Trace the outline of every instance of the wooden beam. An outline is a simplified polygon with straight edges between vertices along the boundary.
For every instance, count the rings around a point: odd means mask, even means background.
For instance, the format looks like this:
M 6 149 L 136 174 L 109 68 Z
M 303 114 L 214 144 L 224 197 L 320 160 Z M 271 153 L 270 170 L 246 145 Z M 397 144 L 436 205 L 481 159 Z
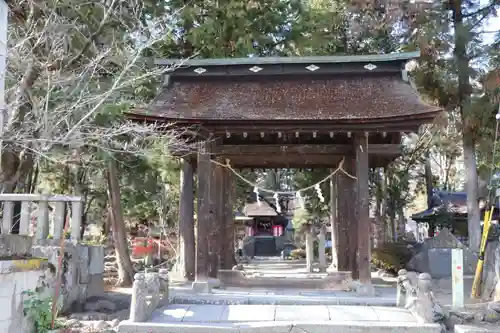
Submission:
M 223 155 L 277 155 L 324 155 L 338 155 L 355 154 L 352 145 L 325 145 L 303 144 L 279 145 L 281 144 L 263 144 L 259 145 L 220 145 L 218 152 Z M 382 155 L 384 156 L 401 155 L 402 151 L 401 145 L 397 144 L 371 144 L 367 146 L 369 155 Z

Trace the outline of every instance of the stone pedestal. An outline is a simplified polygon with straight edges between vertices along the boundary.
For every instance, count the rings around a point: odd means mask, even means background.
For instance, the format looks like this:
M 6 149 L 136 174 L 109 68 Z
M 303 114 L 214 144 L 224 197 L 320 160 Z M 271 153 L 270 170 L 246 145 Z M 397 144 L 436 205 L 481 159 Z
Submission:
M 194 281 L 192 284 L 192 288 L 193 292 L 198 293 L 211 293 L 211 285 L 209 281 L 208 280 L 206 281 Z
M 366 284 L 360 283 L 359 282 L 356 286 L 356 292 L 358 296 L 374 296 L 375 294 L 375 290 L 372 284 L 364 283 Z

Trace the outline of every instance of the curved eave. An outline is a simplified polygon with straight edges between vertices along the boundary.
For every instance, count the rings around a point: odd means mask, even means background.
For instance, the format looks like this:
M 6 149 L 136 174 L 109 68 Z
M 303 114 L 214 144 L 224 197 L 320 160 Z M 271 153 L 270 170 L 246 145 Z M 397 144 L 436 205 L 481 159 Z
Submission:
M 408 52 L 384 54 L 360 55 L 326 56 L 285 57 L 257 57 L 235 58 L 209 59 L 155 59 L 155 64 L 162 66 L 174 65 L 185 66 L 229 66 L 252 65 L 296 64 L 304 64 L 315 63 L 319 64 L 328 63 L 338 63 L 342 64 L 346 63 L 363 62 L 369 63 L 374 62 L 383 62 L 406 61 L 420 57 L 420 51 Z
M 437 115 L 442 112 L 441 108 L 436 107 L 425 113 L 410 115 L 377 118 L 373 119 L 352 119 L 314 120 L 253 120 L 251 121 L 239 119 L 211 119 L 187 118 L 181 119 L 158 115 L 146 114 L 142 112 L 131 112 L 125 113 L 128 119 L 136 121 L 142 121 L 154 123 L 172 123 L 180 127 L 187 127 L 192 126 L 210 129 L 214 131 L 224 131 L 229 128 L 232 132 L 239 131 L 258 131 L 263 128 L 273 128 L 277 130 L 284 129 L 307 129 L 312 128 L 318 130 L 324 128 L 332 131 L 339 130 L 343 131 L 368 130 L 375 130 L 381 132 L 385 130 L 400 131 L 416 131 L 420 125 L 433 122 Z

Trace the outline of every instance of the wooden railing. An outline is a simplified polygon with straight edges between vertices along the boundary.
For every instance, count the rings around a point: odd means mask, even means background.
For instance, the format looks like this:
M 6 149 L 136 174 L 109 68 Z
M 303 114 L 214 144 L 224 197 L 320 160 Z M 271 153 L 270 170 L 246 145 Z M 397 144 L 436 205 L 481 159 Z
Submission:
M 21 235 L 29 235 L 32 218 L 36 220 L 36 229 L 34 230 L 35 240 L 38 243 L 45 243 L 50 233 L 54 242 L 60 241 L 64 236 L 64 230 L 67 212 L 70 204 L 71 212 L 70 226 L 71 232 L 70 239 L 73 241 L 80 241 L 81 232 L 83 205 L 82 197 L 78 196 L 51 195 L 37 194 L 0 194 L 0 202 L 2 202 L 3 208 L 1 231 L 2 234 L 10 234 L 15 233 Z M 50 221 L 50 213 L 49 205 L 53 207 L 52 229 Z M 15 216 L 16 205 L 21 208 L 17 210 L 20 217 Z M 37 205 L 36 215 L 33 209 Z

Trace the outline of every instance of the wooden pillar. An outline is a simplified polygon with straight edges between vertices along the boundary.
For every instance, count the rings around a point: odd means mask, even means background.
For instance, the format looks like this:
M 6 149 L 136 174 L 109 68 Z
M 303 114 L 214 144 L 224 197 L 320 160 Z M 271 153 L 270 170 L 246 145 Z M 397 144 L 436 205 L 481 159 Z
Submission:
M 233 185 L 233 176 L 231 170 L 223 167 L 223 189 L 224 197 L 223 224 L 224 222 L 223 228 L 224 240 L 221 247 L 223 250 L 221 258 L 221 269 L 231 269 L 236 264 L 235 255 L 235 227 L 233 213 L 234 194 Z
M 340 271 L 351 271 L 354 279 L 358 279 L 357 250 L 357 239 L 356 202 L 356 181 L 339 171 L 338 176 L 338 229 L 339 235 L 345 235 L 348 237 L 338 237 L 338 259 Z M 352 175 L 355 175 L 355 156 L 346 156 L 343 167 L 345 171 Z
M 358 234 L 358 253 L 359 279 L 362 284 L 367 286 L 371 286 L 371 233 L 369 213 L 369 173 L 368 150 L 368 140 L 367 133 L 360 133 L 355 136 L 356 164 L 357 186 L 357 206 Z
M 180 191 L 179 220 L 179 254 L 180 264 L 179 270 L 183 277 L 191 281 L 194 280 L 195 270 L 195 244 L 194 221 L 194 192 L 193 167 L 190 161 L 182 160 L 182 165 L 180 179 Z
M 210 213 L 211 209 L 210 200 L 210 182 L 211 176 L 210 145 L 206 142 L 202 142 L 198 148 L 197 165 L 198 184 L 197 201 L 197 226 L 196 241 L 195 282 L 204 282 L 208 280 L 209 248 L 209 241 L 211 229 L 211 218 Z
M 222 166 L 212 162 L 211 169 L 210 192 L 210 222 L 209 253 L 209 277 L 213 278 L 217 278 L 217 274 L 220 266 L 220 256 L 223 236 L 221 233 L 221 229 L 223 200 L 224 200 L 222 191 L 223 187 Z
M 337 184 L 337 180 L 338 176 L 336 174 L 331 177 L 330 182 L 330 212 L 331 234 L 332 263 L 327 270 L 333 272 L 338 271 L 338 254 L 339 250 L 338 245 L 338 229 L 337 206 L 337 191 L 338 193 Z M 333 172 L 333 170 L 330 171 Z

